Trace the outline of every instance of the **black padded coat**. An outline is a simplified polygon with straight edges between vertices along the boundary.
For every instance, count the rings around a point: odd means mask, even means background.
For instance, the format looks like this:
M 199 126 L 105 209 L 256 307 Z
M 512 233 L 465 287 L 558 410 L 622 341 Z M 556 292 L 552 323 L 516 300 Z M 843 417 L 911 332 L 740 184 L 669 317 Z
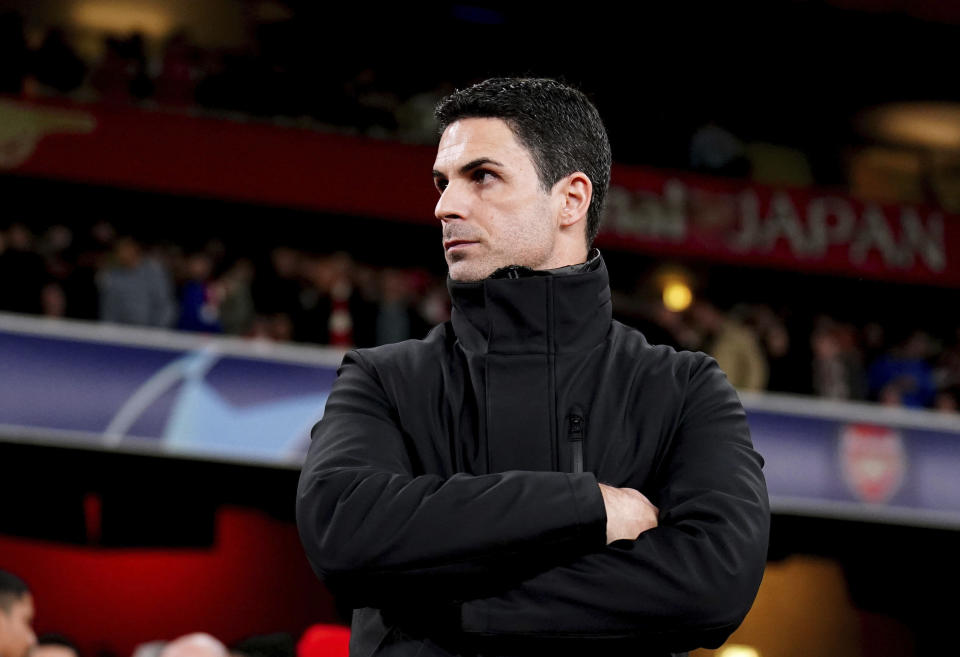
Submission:
M 736 392 L 711 356 L 649 344 L 639 331 L 612 319 L 608 271 L 598 251 L 586 263 L 558 270 L 536 271 L 514 265 L 478 282 L 447 281 L 453 304 L 451 321 L 433 327 L 425 338 L 346 353 L 321 420 L 315 426 L 298 487 L 296 522 L 313 571 L 353 607 L 351 655 L 661 655 L 720 645 L 743 620 L 755 597 L 765 565 L 769 526 L 769 505 L 760 455 L 753 449 L 745 414 Z M 660 510 L 659 526 L 634 539 L 606 544 L 606 513 L 597 482 L 641 490 Z

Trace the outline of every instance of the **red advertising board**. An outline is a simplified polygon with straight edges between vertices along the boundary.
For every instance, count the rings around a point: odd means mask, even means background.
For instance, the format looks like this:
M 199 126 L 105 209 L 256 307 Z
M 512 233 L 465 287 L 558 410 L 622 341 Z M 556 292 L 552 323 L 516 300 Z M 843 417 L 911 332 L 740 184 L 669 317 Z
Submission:
M 245 121 L 130 107 L 28 100 L 0 97 L 0 170 L 34 176 L 312 209 L 319 211 L 432 223 L 436 196 L 430 176 L 434 148 L 257 121 Z M 868 204 L 822 188 L 778 189 L 745 182 L 615 165 L 599 245 L 656 254 L 697 257 L 750 266 L 773 267 L 960 287 L 960 219 L 932 207 Z
M 789 268 L 815 273 L 829 273 L 950 286 L 960 285 L 960 218 L 930 207 L 868 203 L 819 189 L 780 189 L 728 180 L 713 179 L 637 168 L 615 167 L 606 209 L 603 243 L 627 246 L 648 252 L 700 257 L 747 265 Z

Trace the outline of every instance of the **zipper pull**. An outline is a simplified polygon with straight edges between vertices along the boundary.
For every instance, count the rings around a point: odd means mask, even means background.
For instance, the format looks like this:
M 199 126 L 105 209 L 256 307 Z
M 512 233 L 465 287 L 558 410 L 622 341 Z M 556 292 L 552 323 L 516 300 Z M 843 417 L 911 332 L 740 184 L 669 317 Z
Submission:
M 582 440 L 584 431 L 584 420 L 582 416 L 577 414 L 572 414 L 568 416 L 569 427 L 568 436 L 570 440 Z
M 580 407 L 575 407 L 567 417 L 568 423 L 568 437 L 572 451 L 571 456 L 572 468 L 574 473 L 579 473 L 583 472 L 584 465 L 583 458 L 583 442 L 585 430 L 584 423 L 584 418 L 580 411 Z

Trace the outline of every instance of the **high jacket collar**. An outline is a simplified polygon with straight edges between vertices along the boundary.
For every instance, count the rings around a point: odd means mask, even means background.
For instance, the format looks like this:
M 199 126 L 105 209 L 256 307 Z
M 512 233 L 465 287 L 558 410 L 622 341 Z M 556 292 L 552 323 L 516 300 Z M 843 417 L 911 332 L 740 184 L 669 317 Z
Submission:
M 600 252 L 594 248 L 587 262 L 551 270 L 537 270 L 514 266 L 501 269 L 481 281 L 454 281 L 448 273 L 446 283 L 452 302 L 451 321 L 460 344 L 466 350 L 484 353 L 566 353 L 590 348 L 604 339 L 610 327 L 612 316 L 612 308 L 608 273 Z

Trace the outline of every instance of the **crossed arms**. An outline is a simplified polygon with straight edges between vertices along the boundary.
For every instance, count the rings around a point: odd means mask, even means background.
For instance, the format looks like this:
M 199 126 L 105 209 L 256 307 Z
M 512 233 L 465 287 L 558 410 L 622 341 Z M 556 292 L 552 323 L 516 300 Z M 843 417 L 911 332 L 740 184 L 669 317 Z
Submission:
M 692 368 L 678 427 L 649 495 L 660 511 L 658 525 L 640 533 L 639 513 L 632 522 L 614 503 L 617 488 L 602 492 L 593 473 L 513 471 L 483 475 L 414 475 L 404 435 L 374 370 L 354 351 L 345 356 L 321 421 L 315 426 L 296 497 L 298 529 L 312 567 L 334 590 L 349 596 L 356 606 L 395 607 L 426 599 L 451 611 L 461 631 L 482 634 L 653 638 L 676 650 L 720 644 L 742 620 L 754 598 L 766 558 L 769 510 L 761 457 L 752 449 L 743 409 L 736 394 L 712 358 L 704 358 Z M 637 539 L 608 541 L 636 531 Z

